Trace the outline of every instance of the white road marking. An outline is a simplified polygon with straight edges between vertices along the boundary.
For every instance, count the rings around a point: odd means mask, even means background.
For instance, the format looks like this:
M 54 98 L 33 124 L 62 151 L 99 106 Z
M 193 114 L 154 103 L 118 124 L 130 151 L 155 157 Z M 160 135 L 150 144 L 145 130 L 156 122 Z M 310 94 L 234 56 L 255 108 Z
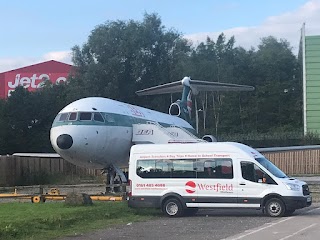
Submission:
M 268 226 L 262 227 L 260 228 L 250 232 L 246 234 L 240 236 L 236 238 L 232 238 L 232 240 L 236 240 L 241 239 L 252 234 L 256 233 L 260 231 L 276 225 L 280 223 L 284 222 L 293 218 L 294 217 L 289 217 L 287 218 L 286 218 L 277 222 L 269 224 Z
M 307 211 L 307 213 L 308 213 L 312 212 L 316 210 L 320 210 L 320 206 L 319 208 L 317 208 Z
M 268 225 L 257 229 L 253 231 L 248 230 L 251 232 L 245 231 L 249 233 L 247 233 L 243 235 L 241 235 L 235 238 L 229 238 L 227 239 L 236 240 L 241 239 L 248 236 L 258 232 L 260 231 L 276 225 L 280 223 L 284 222 L 293 218 L 298 217 L 296 216 L 292 217 L 289 217 L 274 223 L 268 224 Z M 295 233 L 286 237 L 281 239 L 281 240 L 286 239 L 299 233 L 299 232 L 314 226 L 315 224 L 314 224 L 302 229 Z M 307 211 L 307 213 L 309 213 L 318 210 L 320 210 L 320 207 Z
M 299 231 L 296 232 L 283 238 L 279 239 L 280 240 L 288 239 L 289 238 L 296 235 L 301 232 L 318 224 L 315 224 L 317 223 L 313 224 L 309 226 L 299 230 Z

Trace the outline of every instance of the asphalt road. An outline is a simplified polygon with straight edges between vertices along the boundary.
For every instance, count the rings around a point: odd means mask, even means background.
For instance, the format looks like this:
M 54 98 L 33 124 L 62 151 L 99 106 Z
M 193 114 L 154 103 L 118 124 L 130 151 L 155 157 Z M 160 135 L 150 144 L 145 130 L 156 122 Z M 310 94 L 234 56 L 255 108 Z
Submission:
M 240 240 L 238 239 L 255 240 L 257 239 L 262 240 L 274 240 L 272 239 L 283 240 L 288 239 L 295 240 L 299 240 L 306 239 L 311 240 L 320 238 L 320 206 L 318 203 L 317 206 L 314 206 L 315 208 L 310 209 L 306 212 L 289 217 L 285 218 L 269 223 L 257 228 L 238 234 L 238 235 L 227 238 L 229 240 Z
M 297 210 L 291 217 L 275 218 L 268 217 L 257 210 L 200 210 L 196 216 L 192 217 L 172 218 L 164 217 L 154 220 L 144 222 L 128 223 L 125 225 L 119 225 L 102 230 L 82 235 L 76 235 L 64 238 L 62 240 L 69 240 L 74 239 L 81 240 L 90 239 L 99 240 L 110 239 L 117 240 L 134 239 L 145 240 L 156 239 L 176 240 L 199 239 L 203 240 L 208 239 L 212 240 L 219 239 L 226 239 L 230 240 L 243 239 L 247 240 L 256 239 L 262 240 L 285 239 L 295 240 L 306 239 L 319 239 L 320 233 L 320 204 L 317 203 L 308 208 Z

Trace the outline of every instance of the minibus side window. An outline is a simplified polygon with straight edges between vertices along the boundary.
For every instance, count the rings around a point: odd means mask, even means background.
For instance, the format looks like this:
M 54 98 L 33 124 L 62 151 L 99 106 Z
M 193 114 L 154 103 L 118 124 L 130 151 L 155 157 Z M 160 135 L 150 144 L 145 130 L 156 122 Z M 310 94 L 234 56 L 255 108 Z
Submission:
M 243 161 L 242 163 L 241 161 L 241 167 L 242 177 L 246 180 L 253 182 L 262 183 L 272 184 L 276 184 L 272 178 L 267 174 L 258 166 L 255 164 L 251 162 L 247 162 Z
M 137 167 L 136 171 L 137 175 L 141 177 L 142 178 L 171 178 L 172 166 L 172 161 L 170 160 L 155 159 L 151 160 L 138 160 L 137 163 Z
M 204 162 L 204 168 L 203 166 L 204 171 L 202 175 L 205 178 L 214 178 L 214 170 L 216 167 L 216 162 L 212 160 L 209 160 Z
M 196 178 L 196 160 L 192 159 L 180 159 L 178 160 L 174 160 L 172 161 L 173 165 L 172 172 L 172 178 Z
M 217 158 L 215 159 L 199 159 L 197 165 L 198 165 L 197 174 L 197 178 L 203 178 L 222 179 L 232 179 L 233 177 L 233 168 L 232 159 L 226 158 Z

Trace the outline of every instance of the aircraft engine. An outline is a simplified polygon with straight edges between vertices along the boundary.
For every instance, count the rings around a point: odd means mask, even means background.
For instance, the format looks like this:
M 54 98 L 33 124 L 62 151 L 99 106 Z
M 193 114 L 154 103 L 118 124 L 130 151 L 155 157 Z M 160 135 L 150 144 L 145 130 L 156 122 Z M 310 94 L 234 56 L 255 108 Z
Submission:
M 214 136 L 210 135 L 205 135 L 201 138 L 204 140 L 208 142 L 217 142 L 217 140 Z
M 180 116 L 181 112 L 181 108 L 178 102 L 174 102 L 176 103 L 172 103 L 169 108 L 169 114 L 175 116 Z

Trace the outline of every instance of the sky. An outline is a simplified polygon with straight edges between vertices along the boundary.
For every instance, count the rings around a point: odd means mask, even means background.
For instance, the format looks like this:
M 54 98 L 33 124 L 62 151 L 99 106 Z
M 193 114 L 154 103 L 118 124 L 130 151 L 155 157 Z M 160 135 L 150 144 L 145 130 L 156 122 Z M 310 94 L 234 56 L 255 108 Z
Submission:
M 270 35 L 288 40 L 293 48 L 294 53 L 298 53 L 301 26 L 305 21 L 306 27 L 306 35 L 320 35 L 320 0 L 211 0 L 192 1 L 188 0 L 97 0 L 57 0 L 53 1 L 37 0 L 0 0 L 0 72 L 3 72 L 48 60 L 55 60 L 71 64 L 71 48 L 76 45 L 82 46 L 87 40 L 91 32 L 95 27 L 108 21 L 133 19 L 139 21 L 143 19 L 144 13 L 157 13 L 160 17 L 164 26 L 168 29 L 174 28 L 195 44 L 205 40 L 207 36 L 215 40 L 222 31 L 228 38 L 235 35 L 236 45 L 248 49 L 252 46 L 256 48 L 262 38 Z

